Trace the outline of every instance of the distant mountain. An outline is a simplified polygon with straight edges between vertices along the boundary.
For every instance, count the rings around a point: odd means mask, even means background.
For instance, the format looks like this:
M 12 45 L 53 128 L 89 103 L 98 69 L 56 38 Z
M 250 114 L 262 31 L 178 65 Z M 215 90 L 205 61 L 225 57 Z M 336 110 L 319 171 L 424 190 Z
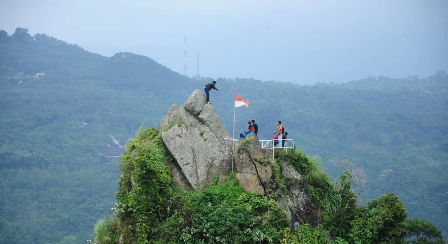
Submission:
M 173 103 L 182 104 L 194 89 L 202 89 L 212 78 L 201 77 L 191 78 L 175 73 L 147 57 L 125 52 L 107 58 L 87 51 L 76 45 L 72 45 L 43 34 L 29 35 L 28 29 L 18 28 L 12 35 L 0 30 L 0 192 L 0 234 L 0 242 L 14 240 L 18 243 L 69 243 L 74 239 L 83 241 L 92 237 L 93 222 L 108 213 L 115 200 L 118 160 L 105 154 L 116 139 L 121 146 L 135 135 L 142 122 L 151 127 L 155 126 Z M 411 76 L 401 79 L 374 77 L 338 84 L 320 84 L 304 86 L 280 82 L 265 82 L 252 79 L 237 79 L 215 78 L 221 91 L 211 91 L 211 101 L 229 131 L 232 135 L 235 92 L 251 103 L 249 108 L 236 108 L 236 134 L 244 130 L 248 120 L 255 119 L 259 127 L 261 139 L 270 139 L 278 119 L 282 121 L 298 149 L 321 160 L 322 168 L 330 175 L 339 175 L 343 164 L 352 163 L 365 172 L 365 185 L 361 186 L 363 203 L 389 192 L 397 193 L 411 216 L 431 221 L 447 235 L 448 229 L 448 180 L 448 125 L 448 74 L 439 70 L 435 75 L 425 78 Z

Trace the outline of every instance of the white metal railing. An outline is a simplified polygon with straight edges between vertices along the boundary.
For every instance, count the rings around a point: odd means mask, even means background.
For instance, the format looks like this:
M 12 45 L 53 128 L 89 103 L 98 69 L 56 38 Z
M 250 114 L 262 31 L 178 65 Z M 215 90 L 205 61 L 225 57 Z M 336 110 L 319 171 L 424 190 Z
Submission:
M 270 140 L 259 140 L 261 147 L 263 148 L 270 147 L 268 148 L 272 150 L 272 159 L 274 162 L 275 158 L 275 149 L 286 149 L 286 150 L 290 149 L 294 149 L 294 140 L 292 139 L 280 139 L 276 140 L 272 139 Z M 271 145 L 274 145 L 274 141 L 278 141 L 277 145 L 273 146 Z M 284 145 L 286 146 L 283 146 L 283 142 L 284 140 Z
M 294 140 L 292 139 L 280 139 L 276 140 L 273 139 L 269 140 L 259 140 L 260 146 L 263 148 L 268 148 L 272 150 L 272 158 L 274 161 L 275 157 L 275 149 L 286 149 L 286 150 L 290 149 L 294 149 Z M 234 142 L 235 142 L 239 139 L 229 138 L 223 138 L 227 140 L 231 140 Z M 277 145 L 273 146 L 275 147 L 271 146 L 274 145 L 274 141 L 278 141 Z M 284 140 L 284 145 L 286 146 L 283 146 L 283 142 Z M 233 167 L 233 162 L 232 164 L 232 169 Z M 233 173 L 233 168 L 232 171 Z
M 268 147 L 273 141 L 274 140 L 259 140 L 260 144 L 261 147 L 264 148 Z
M 294 149 L 294 140 L 292 139 L 280 139 L 282 140 L 278 140 L 278 144 L 274 147 L 276 148 Z M 272 139 L 270 140 L 259 140 L 260 144 L 260 145 L 262 148 L 271 147 L 272 150 L 272 145 L 274 145 L 274 141 L 276 141 Z M 282 146 L 283 141 L 285 141 L 285 146 Z
M 235 142 L 239 139 L 231 138 L 223 138 L 226 140 L 231 140 Z

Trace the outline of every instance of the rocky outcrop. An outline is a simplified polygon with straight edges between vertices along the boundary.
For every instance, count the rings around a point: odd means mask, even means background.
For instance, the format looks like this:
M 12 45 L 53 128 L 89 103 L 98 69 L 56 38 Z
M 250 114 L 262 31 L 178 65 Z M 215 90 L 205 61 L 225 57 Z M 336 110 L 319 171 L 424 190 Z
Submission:
M 281 195 L 279 199 L 277 199 L 276 203 L 279 208 L 285 213 L 291 224 L 291 227 L 296 218 L 306 218 L 312 226 L 316 226 L 322 223 L 322 217 L 319 212 L 314 209 L 312 199 L 307 195 L 303 185 L 299 182 L 303 180 L 303 176 L 299 173 L 297 171 L 291 163 L 286 161 L 279 162 L 282 176 L 285 179 L 289 182 L 288 190 L 288 194 Z
M 245 140 L 239 140 L 236 147 L 235 162 L 237 170 L 236 178 L 238 179 L 240 184 L 247 192 L 264 194 L 272 182 L 273 178 L 273 174 L 272 169 L 267 160 L 265 159 L 264 154 L 259 142 L 257 135 L 253 134 L 249 134 Z
M 177 105 L 172 105 L 167 114 L 158 125 L 157 130 L 162 133 L 162 139 L 175 160 L 170 166 L 175 179 L 183 189 L 201 189 L 211 182 L 213 177 L 221 175 L 230 175 L 232 168 L 232 142 L 226 128 L 220 119 L 214 107 L 210 104 L 206 104 L 206 99 L 203 93 L 198 90 L 194 90 L 182 108 Z
M 174 179 L 183 190 L 201 189 L 210 184 L 214 177 L 219 176 L 219 182 L 226 181 L 234 169 L 240 185 L 248 192 L 252 193 L 265 194 L 269 192 L 280 191 L 279 186 L 275 182 L 272 166 L 272 152 L 269 148 L 261 149 L 257 135 L 251 133 L 245 140 L 239 139 L 235 144 L 235 148 L 232 148 L 232 141 L 226 128 L 220 119 L 214 107 L 210 104 L 206 104 L 206 99 L 202 91 L 196 90 L 190 96 L 183 106 L 172 105 L 165 117 L 161 120 L 157 128 L 162 135 L 163 141 L 174 159 L 169 164 Z M 277 200 L 277 204 L 286 214 L 290 221 L 299 216 L 305 216 L 309 213 L 311 201 L 300 184 L 302 177 L 290 162 L 282 161 L 280 163 L 281 176 L 276 176 L 286 179 L 288 183 L 288 194 L 280 196 Z M 235 167 L 231 167 L 233 160 Z

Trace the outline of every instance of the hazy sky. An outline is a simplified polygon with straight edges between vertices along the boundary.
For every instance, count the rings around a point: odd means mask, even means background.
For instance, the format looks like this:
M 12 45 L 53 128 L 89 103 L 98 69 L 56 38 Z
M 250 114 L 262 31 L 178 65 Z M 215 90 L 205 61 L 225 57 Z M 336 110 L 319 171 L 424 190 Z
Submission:
M 294 0 L 158 0 L 0 0 L 0 28 L 12 34 L 16 27 L 28 28 L 30 34 L 43 33 L 72 44 L 76 44 L 91 52 L 109 56 L 122 51 L 126 51 L 147 56 L 176 72 L 183 73 L 184 63 L 184 36 L 187 35 L 187 76 L 198 75 L 197 54 L 201 55 L 199 75 L 215 78 L 223 77 L 232 78 L 236 77 L 295 82 L 302 84 L 310 84 L 318 82 L 343 82 L 378 75 L 401 78 L 410 75 L 429 76 L 440 70 L 448 70 L 448 0 Z

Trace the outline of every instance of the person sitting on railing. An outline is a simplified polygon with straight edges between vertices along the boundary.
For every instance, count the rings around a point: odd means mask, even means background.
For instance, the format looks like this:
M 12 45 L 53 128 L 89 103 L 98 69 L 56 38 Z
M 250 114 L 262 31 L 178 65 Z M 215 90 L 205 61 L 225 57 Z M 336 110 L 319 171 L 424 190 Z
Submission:
M 287 139 L 288 132 L 285 132 L 282 139 L 282 147 L 286 146 L 285 145 L 285 141 L 287 141 L 284 139 Z
M 279 141 L 278 138 L 278 134 L 275 134 L 273 138 L 272 138 L 274 143 L 274 147 L 278 145 Z

